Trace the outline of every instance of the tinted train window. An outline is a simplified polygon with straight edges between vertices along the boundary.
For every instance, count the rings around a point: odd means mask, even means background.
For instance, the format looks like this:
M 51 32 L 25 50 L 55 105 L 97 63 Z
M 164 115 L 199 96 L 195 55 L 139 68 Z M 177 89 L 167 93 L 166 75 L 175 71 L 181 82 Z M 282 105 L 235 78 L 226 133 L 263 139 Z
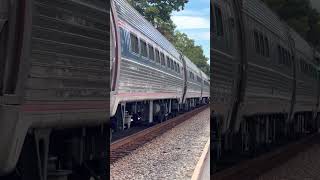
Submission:
M 161 53 L 161 65 L 164 65 L 165 67 L 165 57 L 163 53 Z
M 141 55 L 144 57 L 148 57 L 147 50 L 147 45 L 145 41 L 141 40 L 140 41 L 141 51 Z
M 260 49 L 259 36 L 257 31 L 254 31 L 254 37 L 255 45 L 256 53 L 260 54 Z
M 153 46 L 149 44 L 149 59 L 153 60 L 154 62 L 154 50 Z
M 278 45 L 278 58 L 279 64 L 283 64 L 282 61 L 282 51 L 280 45 Z
M 178 68 L 178 72 L 180 75 L 180 66 L 181 65 L 177 64 Z
M 259 42 L 261 46 L 260 47 L 260 51 L 261 49 L 260 54 L 263 56 L 265 56 L 265 52 L 263 51 L 265 51 L 264 38 L 262 34 L 260 32 L 259 35 Z
M 174 63 L 172 59 L 170 59 L 171 63 L 171 69 L 174 70 Z
M 190 74 L 190 79 L 194 80 L 194 75 L 191 71 Z
M 157 58 L 155 58 L 157 63 L 160 63 L 160 57 L 159 50 L 156 49 L 155 51 L 156 55 L 155 57 Z
M 214 10 L 216 22 L 216 30 L 217 36 L 222 36 L 224 35 L 223 28 L 223 23 L 221 9 L 216 5 L 214 5 Z
M 269 46 L 269 42 L 267 37 L 264 38 L 265 42 L 265 47 L 266 53 L 264 54 L 268 57 L 270 57 Z
M 256 30 L 254 30 L 254 43 L 256 51 L 256 53 L 262 56 L 269 57 L 270 57 L 269 41 L 267 37 L 262 33 Z
M 135 35 L 131 33 L 130 35 L 131 43 L 131 51 L 135 53 L 139 54 L 139 50 L 138 41 L 137 35 L 136 37 Z
M 201 79 L 198 75 L 197 77 L 197 81 L 200 82 L 201 82 Z
M 170 68 L 170 59 L 167 55 L 166 59 L 167 61 L 167 67 Z
M 178 63 L 174 62 L 174 69 L 177 73 L 177 64 Z

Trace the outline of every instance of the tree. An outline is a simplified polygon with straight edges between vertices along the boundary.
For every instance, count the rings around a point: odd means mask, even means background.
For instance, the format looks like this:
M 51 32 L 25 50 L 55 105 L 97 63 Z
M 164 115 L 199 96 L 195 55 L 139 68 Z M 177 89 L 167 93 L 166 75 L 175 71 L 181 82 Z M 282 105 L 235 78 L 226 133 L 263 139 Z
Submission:
M 175 39 L 174 43 L 175 47 L 179 50 L 186 56 L 205 73 L 209 76 L 210 72 L 210 67 L 208 63 L 207 64 L 208 59 L 209 58 L 205 57 L 201 46 L 199 46 L 195 45 L 194 40 L 190 39 L 185 33 L 182 33 L 178 31 L 176 31 L 175 34 Z
M 316 46 L 320 47 L 320 15 L 316 10 L 312 8 L 309 0 L 262 0 L 285 21 L 303 37 L 309 42 Z
M 171 19 L 171 13 L 174 11 L 178 11 L 183 10 L 185 5 L 188 1 L 189 0 L 128 0 L 129 3 L 141 14 L 159 31 L 171 41 L 173 40 L 174 32 L 174 31 L 176 27 Z
M 210 68 L 207 62 L 208 58 L 205 57 L 201 46 L 195 46 L 194 40 L 190 39 L 187 35 L 178 31 L 175 31 L 176 27 L 171 18 L 171 13 L 174 11 L 179 11 L 184 9 L 184 5 L 189 1 L 187 0 L 128 0 L 129 3 L 141 14 L 175 46 L 180 51 L 186 56 L 205 73 L 209 76 Z

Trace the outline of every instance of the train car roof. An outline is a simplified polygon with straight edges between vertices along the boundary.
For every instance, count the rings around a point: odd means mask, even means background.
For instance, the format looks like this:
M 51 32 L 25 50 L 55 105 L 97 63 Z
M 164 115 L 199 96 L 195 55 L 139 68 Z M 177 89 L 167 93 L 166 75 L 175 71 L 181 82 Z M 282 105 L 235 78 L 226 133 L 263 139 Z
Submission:
M 188 57 L 184 56 L 183 56 L 186 62 L 187 67 L 189 67 L 190 68 L 198 74 L 201 74 L 198 72 L 202 72 Z
M 115 3 L 116 1 L 116 7 L 118 15 L 121 19 L 125 21 L 137 30 L 144 34 L 144 35 L 150 39 L 151 39 L 160 46 L 177 59 L 181 58 L 179 53 L 176 49 L 159 31 L 155 29 L 153 25 L 148 21 L 134 8 L 125 0 L 114 0 Z
M 291 28 L 290 27 L 290 32 L 295 42 L 295 48 L 302 53 L 303 53 L 303 55 L 308 57 L 309 60 L 312 60 L 313 58 L 313 49 L 306 40 L 301 37 L 296 31 Z
M 271 31 L 279 36 L 284 40 L 288 40 L 287 33 L 288 31 L 281 20 L 265 3 L 260 0 L 242 0 L 243 7 L 242 11 L 252 17 L 259 22 L 264 25 Z
M 313 59 L 313 52 L 312 48 L 306 40 L 301 37 L 298 33 L 289 26 L 286 22 L 282 21 L 280 17 L 268 7 L 265 3 L 260 0 L 242 0 L 243 4 L 243 11 L 264 25 L 270 30 L 274 33 L 278 35 L 284 40 L 288 40 L 289 36 L 287 35 L 290 33 L 295 43 L 295 48 L 306 56 L 307 56 L 309 60 Z
M 180 60 L 180 52 L 176 49 L 172 43 L 167 40 L 157 29 L 155 29 L 153 25 L 148 21 L 134 8 L 125 0 L 114 0 L 115 3 L 116 1 L 116 7 L 118 15 L 121 19 L 125 21 L 137 30 L 144 34 L 147 37 L 152 40 L 178 60 Z M 198 73 L 199 73 L 199 71 L 203 72 L 193 63 L 192 63 L 190 59 L 183 55 L 184 59 L 186 59 L 186 62 L 188 66 Z
M 202 78 L 205 80 L 209 80 L 209 78 L 205 73 L 201 71 Z

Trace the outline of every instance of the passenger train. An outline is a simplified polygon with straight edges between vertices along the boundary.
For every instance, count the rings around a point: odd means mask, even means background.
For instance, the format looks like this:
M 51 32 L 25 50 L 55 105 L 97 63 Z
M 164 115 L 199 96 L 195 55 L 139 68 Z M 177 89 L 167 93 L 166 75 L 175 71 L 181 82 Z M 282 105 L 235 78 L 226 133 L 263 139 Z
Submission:
M 210 81 L 208 76 L 204 73 L 185 56 L 181 53 L 158 31 L 125 0 L 114 0 L 112 5 L 111 22 L 111 60 L 111 72 L 112 76 L 111 83 L 111 93 L 110 97 L 111 101 L 110 112 L 112 124 L 112 132 L 121 132 L 126 129 L 129 129 L 133 123 L 147 125 L 163 121 L 181 112 L 189 110 L 199 105 L 208 103 L 209 99 L 209 87 Z
M 319 53 L 296 32 L 283 21 L 260 0 L 215 0 L 210 2 L 212 10 L 211 19 L 212 29 L 211 44 L 211 80 L 212 113 L 213 157 L 215 162 L 226 162 L 226 159 L 255 155 L 269 148 L 307 134 L 318 131 L 319 125 Z
M 107 40 L 109 28 L 107 22 L 110 8 L 106 0 L 0 0 L 0 179 L 18 180 L 23 179 L 33 180 L 60 179 L 87 180 L 91 178 L 100 179 L 106 179 L 107 149 L 109 130 L 107 126 L 109 102 L 109 70 L 108 44 Z

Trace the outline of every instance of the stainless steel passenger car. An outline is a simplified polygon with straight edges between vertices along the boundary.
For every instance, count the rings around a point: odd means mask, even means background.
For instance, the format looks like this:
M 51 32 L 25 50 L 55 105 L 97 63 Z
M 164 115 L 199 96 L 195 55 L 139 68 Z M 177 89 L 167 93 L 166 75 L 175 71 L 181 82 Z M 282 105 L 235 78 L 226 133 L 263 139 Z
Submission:
M 106 126 L 107 116 L 106 110 L 109 106 L 108 93 L 107 45 L 107 29 L 108 8 L 105 0 L 27 0 L 0 1 L 0 124 L 0 176 L 6 176 L 10 179 L 14 178 L 33 179 L 61 178 L 66 177 L 77 179 L 88 179 L 94 176 L 105 176 L 106 148 L 97 148 L 106 146 L 106 131 L 102 127 Z M 97 149 L 92 149 L 93 145 Z
M 226 157 L 229 152 L 241 154 L 254 154 L 261 149 L 307 133 L 316 131 L 318 127 L 318 121 L 317 117 L 319 105 L 319 59 L 315 50 L 302 38 L 276 15 L 260 0 L 217 0 L 211 3 L 213 12 L 211 18 L 213 26 L 212 47 L 211 52 L 212 64 L 212 99 L 213 121 L 215 141 L 215 158 Z
M 113 15 L 113 25 L 115 45 L 112 49 L 114 52 L 112 70 L 112 80 L 111 105 L 110 109 L 112 118 L 112 131 L 120 131 L 126 128 L 130 128 L 131 124 L 138 123 L 147 124 L 155 122 L 160 122 L 174 115 L 183 110 L 188 110 L 200 104 L 207 102 L 209 98 L 209 91 L 208 87 L 209 83 L 208 77 L 204 76 L 200 69 L 195 66 L 188 58 L 184 56 L 159 32 L 132 7 L 124 0 L 113 0 L 113 6 L 114 10 Z

